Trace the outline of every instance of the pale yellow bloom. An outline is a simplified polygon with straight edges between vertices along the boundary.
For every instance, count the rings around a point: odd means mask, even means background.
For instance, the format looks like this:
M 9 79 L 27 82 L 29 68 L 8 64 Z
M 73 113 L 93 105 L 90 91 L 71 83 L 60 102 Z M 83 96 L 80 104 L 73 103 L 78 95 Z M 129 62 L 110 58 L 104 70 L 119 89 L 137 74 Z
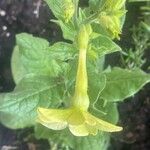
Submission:
M 92 135 L 96 135 L 98 131 L 98 130 L 103 131 L 110 132 L 114 132 L 121 131 L 123 127 L 119 127 L 102 120 L 94 116 L 88 112 L 89 104 L 89 98 L 87 93 L 88 85 L 87 75 L 86 66 L 86 50 L 88 42 L 88 36 L 87 32 L 85 27 L 83 27 L 80 32 L 78 39 L 79 47 L 79 58 L 77 74 L 76 79 L 75 92 L 71 102 L 72 102 L 72 105 L 67 109 L 62 110 L 58 109 L 52 109 L 38 108 L 38 122 L 47 127 L 48 128 L 55 130 L 61 130 L 67 127 L 69 127 L 69 129 L 73 135 L 78 136 L 86 136 L 92 134 Z M 82 42 L 81 37 L 87 40 Z
M 92 135 L 96 135 L 98 131 L 98 130 L 103 131 L 110 132 L 114 132 L 121 131 L 123 127 L 119 127 L 111 124 L 107 122 L 97 118 L 86 111 L 79 108 L 72 108 L 63 110 L 55 109 L 50 109 L 38 108 L 38 118 L 40 123 L 48 128 L 55 130 L 61 130 L 66 128 L 67 127 L 68 127 L 72 134 L 76 136 L 86 136 L 91 134 Z
M 122 27 L 121 19 L 126 12 L 124 9 L 124 5 L 126 1 L 127 0 L 106 0 L 104 4 L 104 6 L 103 6 L 98 18 L 99 23 L 111 34 L 112 34 L 112 38 L 116 38 L 119 39 L 119 35 L 121 34 L 121 25 Z

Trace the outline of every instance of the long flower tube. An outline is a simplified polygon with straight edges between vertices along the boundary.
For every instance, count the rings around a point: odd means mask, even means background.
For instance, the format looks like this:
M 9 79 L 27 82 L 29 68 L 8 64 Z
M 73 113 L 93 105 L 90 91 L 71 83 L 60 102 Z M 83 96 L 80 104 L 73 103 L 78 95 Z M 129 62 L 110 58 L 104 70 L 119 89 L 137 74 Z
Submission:
M 94 116 L 88 112 L 89 104 L 89 98 L 87 92 L 88 86 L 88 82 L 86 66 L 86 55 L 89 38 L 89 34 L 86 28 L 86 26 L 82 26 L 81 28 L 78 36 L 79 54 L 78 66 L 76 79 L 75 92 L 71 102 L 72 102 L 70 108 L 64 109 L 52 109 L 38 108 L 38 122 L 44 126 L 51 129 L 56 130 L 60 130 L 64 129 L 68 127 L 72 134 L 76 136 L 81 136 L 96 135 L 98 132 L 98 130 L 108 132 L 114 132 L 121 131 L 122 127 L 117 126 L 102 120 Z

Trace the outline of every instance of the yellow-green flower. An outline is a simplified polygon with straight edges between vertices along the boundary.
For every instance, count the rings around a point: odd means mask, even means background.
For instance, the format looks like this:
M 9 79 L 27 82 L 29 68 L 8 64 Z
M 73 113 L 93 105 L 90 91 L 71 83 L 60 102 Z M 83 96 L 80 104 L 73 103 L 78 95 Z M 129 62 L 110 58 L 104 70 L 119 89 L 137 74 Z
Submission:
M 64 109 L 63 110 L 57 109 L 52 109 L 38 108 L 38 119 L 39 123 L 40 123 L 48 128 L 55 130 L 61 130 L 67 127 L 68 127 L 72 134 L 76 136 L 80 136 L 95 135 L 97 134 L 98 130 L 103 131 L 110 132 L 114 132 L 121 131 L 123 127 L 116 126 L 112 124 L 102 120 L 94 116 L 88 112 L 89 104 L 89 98 L 87 93 L 88 85 L 87 75 L 86 66 L 86 50 L 88 43 L 88 37 L 89 35 L 87 31 L 85 26 L 83 26 L 80 31 L 78 39 L 79 49 L 79 57 L 77 74 L 76 79 L 75 91 L 74 95 L 71 100 L 72 104 L 71 104 L 70 108 Z M 81 39 L 82 36 L 82 41 Z
M 106 0 L 104 4 L 105 5 L 103 5 L 98 18 L 98 22 L 112 35 L 112 38 L 116 38 L 119 39 L 119 35 L 121 34 L 121 17 L 127 12 L 124 9 L 124 5 L 126 0 Z
M 92 135 L 96 135 L 98 132 L 98 130 L 102 131 L 111 132 L 116 132 L 122 130 L 122 127 L 119 127 L 111 124 L 98 118 L 97 118 L 89 113 L 90 112 L 81 109 L 77 107 L 73 107 L 68 109 L 63 110 L 55 109 L 50 109 L 38 108 L 38 119 L 40 123 L 48 128 L 55 130 L 61 130 L 66 128 L 67 127 L 68 127 L 72 134 L 76 136 L 86 136 L 91 134 Z

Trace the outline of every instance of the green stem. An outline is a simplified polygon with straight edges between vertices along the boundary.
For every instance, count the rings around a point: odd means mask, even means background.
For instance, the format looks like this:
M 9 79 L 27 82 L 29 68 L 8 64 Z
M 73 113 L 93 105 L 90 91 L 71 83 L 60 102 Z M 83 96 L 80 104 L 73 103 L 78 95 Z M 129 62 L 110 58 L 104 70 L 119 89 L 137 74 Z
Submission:
M 98 14 L 99 13 L 95 13 L 93 14 L 89 17 L 83 21 L 83 24 L 90 24 L 96 20 L 97 20 Z
M 77 24 L 78 14 L 78 6 L 79 0 L 74 0 L 75 9 L 74 18 L 74 23 L 77 28 L 78 22 Z

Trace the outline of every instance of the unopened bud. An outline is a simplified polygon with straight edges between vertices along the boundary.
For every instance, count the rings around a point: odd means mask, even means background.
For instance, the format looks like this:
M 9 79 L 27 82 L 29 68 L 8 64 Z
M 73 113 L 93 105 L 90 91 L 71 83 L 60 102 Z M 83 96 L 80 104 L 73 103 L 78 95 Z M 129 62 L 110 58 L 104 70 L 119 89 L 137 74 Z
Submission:
M 99 22 L 102 26 L 104 28 L 112 35 L 112 38 L 116 38 L 119 39 L 119 34 L 121 34 L 121 22 L 119 17 L 111 15 L 109 15 L 105 12 L 101 12 L 101 14 L 99 16 Z
M 73 15 L 74 15 L 75 9 L 74 2 L 73 4 L 72 0 L 65 0 L 63 6 L 64 13 L 63 11 L 63 13 L 64 19 L 66 23 L 69 22 Z
M 112 38 L 116 38 L 119 39 L 119 35 L 121 34 L 121 26 L 122 28 L 121 18 L 125 15 L 126 11 L 124 7 L 126 0 L 106 0 L 104 4 L 105 4 L 105 7 L 103 7 L 99 15 L 98 20 L 98 21 L 102 27 L 108 31 L 112 37 Z

